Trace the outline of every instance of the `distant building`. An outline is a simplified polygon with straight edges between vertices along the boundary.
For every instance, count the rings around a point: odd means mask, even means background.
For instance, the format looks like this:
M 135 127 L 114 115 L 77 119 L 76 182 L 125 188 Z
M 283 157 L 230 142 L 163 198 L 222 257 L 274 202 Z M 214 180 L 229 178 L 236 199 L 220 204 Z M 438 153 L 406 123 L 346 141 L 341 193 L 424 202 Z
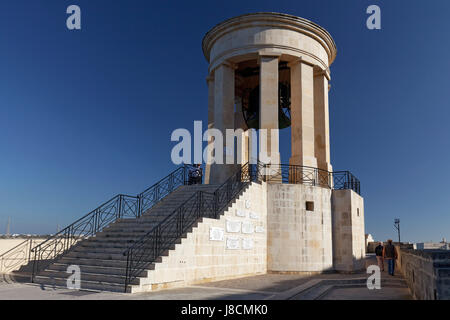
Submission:
M 365 242 L 366 250 L 367 250 L 369 243 L 374 242 L 376 241 L 374 240 L 372 235 L 370 234 L 365 234 Z
M 419 250 L 450 250 L 450 243 L 447 242 L 445 238 L 444 237 L 442 241 L 438 243 L 434 242 L 430 242 L 416 243 L 416 249 Z

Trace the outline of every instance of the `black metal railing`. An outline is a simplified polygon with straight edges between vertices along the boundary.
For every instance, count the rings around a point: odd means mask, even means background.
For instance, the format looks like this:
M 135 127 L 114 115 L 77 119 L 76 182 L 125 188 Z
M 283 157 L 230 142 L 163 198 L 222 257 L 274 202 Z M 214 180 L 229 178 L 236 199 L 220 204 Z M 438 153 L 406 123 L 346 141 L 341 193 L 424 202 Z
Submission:
M 337 189 L 351 189 L 360 194 L 360 181 L 348 171 L 329 172 L 318 168 L 284 165 L 264 165 L 258 162 L 258 164 L 247 164 L 241 167 L 224 183 L 212 193 L 198 191 L 152 230 L 141 238 L 123 253 L 127 256 L 127 263 L 125 291 L 129 283 L 143 271 L 148 264 L 155 261 L 164 251 L 169 249 L 197 220 L 204 217 L 218 218 L 223 209 L 251 182 L 265 181 L 269 182 L 298 183 Z M 118 219 L 140 217 L 166 196 L 180 186 L 188 183 L 189 166 L 185 165 L 177 169 L 148 189 L 136 196 L 120 194 L 105 203 L 35 247 L 31 250 L 33 263 L 32 274 L 32 281 L 37 273 L 66 253 L 79 241 L 93 236 Z
M 246 164 L 238 169 L 230 178 L 213 192 L 198 191 L 177 208 L 159 224 L 138 240 L 123 253 L 127 261 L 125 283 L 125 293 L 130 284 L 152 263 L 166 251 L 170 249 L 200 218 L 211 218 L 218 219 L 220 215 L 233 199 L 248 185 L 252 182 L 274 182 L 300 184 L 338 189 L 351 189 L 360 194 L 360 187 L 359 180 L 348 171 L 329 172 L 321 169 L 310 167 L 286 165 L 266 165 L 259 162 L 256 164 Z
M 337 171 L 332 173 L 333 181 L 333 189 L 350 189 L 354 191 L 358 194 L 360 195 L 361 193 L 361 188 L 359 179 L 358 179 L 349 171 Z
M 313 167 L 281 164 L 269 164 L 264 166 L 263 165 L 265 171 L 262 175 L 266 177 L 266 182 L 275 182 L 295 184 L 303 184 L 313 186 L 318 186 L 333 189 L 351 189 L 360 195 L 360 182 L 350 171 L 340 171 L 330 172 L 326 170 Z
M 32 275 L 32 283 L 36 274 L 70 249 L 79 241 L 93 236 L 98 232 L 119 219 L 130 218 L 138 218 L 178 187 L 187 183 L 189 166 L 185 165 L 175 170 L 155 184 L 136 196 L 120 194 L 114 197 L 89 213 L 38 245 L 32 249 L 33 268 Z
M 314 186 L 318 186 L 330 188 L 332 187 L 332 173 L 322 169 L 312 167 L 304 166 L 290 165 L 280 164 L 274 165 L 270 164 L 265 166 L 265 174 L 267 182 L 277 182 L 295 184 L 302 184 Z
M 30 238 L 21 242 L 12 248 L 0 255 L 0 274 L 4 273 L 8 273 L 15 270 L 21 266 L 29 262 L 31 257 L 31 251 L 33 244 L 37 241 L 31 238 Z
M 203 191 L 198 191 L 194 194 L 176 209 L 160 223 L 138 240 L 123 253 L 127 260 L 125 286 L 125 293 L 129 284 L 165 251 L 167 250 L 201 218 L 213 218 L 217 219 L 223 210 L 247 185 L 253 181 L 260 181 L 260 165 L 250 166 L 247 164 L 238 169 L 232 176 L 212 193 Z

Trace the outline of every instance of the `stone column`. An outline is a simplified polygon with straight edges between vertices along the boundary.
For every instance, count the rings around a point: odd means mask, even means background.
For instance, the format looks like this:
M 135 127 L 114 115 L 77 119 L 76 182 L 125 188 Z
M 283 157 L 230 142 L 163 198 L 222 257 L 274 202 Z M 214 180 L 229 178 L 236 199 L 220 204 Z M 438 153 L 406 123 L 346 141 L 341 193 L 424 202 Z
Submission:
M 260 160 L 264 162 L 268 160 L 272 164 L 280 164 L 279 142 L 278 135 L 278 114 L 279 110 L 278 106 L 279 68 L 279 54 L 269 53 L 266 54 L 260 53 L 259 57 L 260 73 L 260 99 L 259 128 L 268 130 L 267 131 L 265 142 L 259 134 L 260 144 Z M 261 156 L 261 151 L 266 149 L 267 159 L 263 159 Z
M 314 119 L 315 141 L 315 155 L 317 159 L 318 168 L 332 172 L 332 167 L 330 161 L 330 147 L 329 124 L 329 104 L 328 95 L 329 87 L 327 74 L 324 70 L 320 70 L 314 73 Z
M 235 125 L 235 129 L 243 129 L 243 134 L 239 137 L 241 144 L 241 148 L 239 151 L 236 147 L 236 152 L 240 152 L 241 158 L 237 157 L 238 153 L 235 160 L 240 161 L 241 166 L 247 163 L 249 159 L 248 156 L 248 136 L 247 127 L 243 116 L 242 109 L 242 97 L 235 97 L 235 104 L 236 108 L 234 121 Z
M 315 156 L 314 117 L 314 90 L 313 67 L 300 59 L 289 64 L 291 73 L 291 138 L 292 154 L 289 163 L 293 165 L 317 167 L 317 160 Z
M 234 129 L 234 115 L 235 83 L 234 79 L 235 75 L 235 69 L 234 65 L 227 63 L 223 63 L 216 68 L 214 72 L 214 127 L 222 132 L 223 136 L 223 142 L 222 149 L 224 153 L 223 155 L 223 159 L 215 159 L 222 160 L 222 164 L 212 164 L 209 183 L 212 184 L 219 184 L 224 182 L 234 171 L 236 167 L 235 165 L 229 165 L 225 164 L 226 160 L 226 151 L 225 147 L 226 139 L 226 129 Z M 216 149 L 221 147 L 216 145 Z
M 206 80 L 208 87 L 208 129 L 210 129 L 214 127 L 214 93 L 215 89 L 214 74 L 210 74 L 207 78 Z M 204 183 L 206 184 L 210 184 L 211 165 L 207 163 L 205 166 L 205 174 Z M 208 145 L 207 147 L 209 151 L 213 148 L 213 144 L 208 135 Z M 208 151 L 208 157 L 210 157 L 211 152 Z M 209 158 L 207 162 L 211 162 Z

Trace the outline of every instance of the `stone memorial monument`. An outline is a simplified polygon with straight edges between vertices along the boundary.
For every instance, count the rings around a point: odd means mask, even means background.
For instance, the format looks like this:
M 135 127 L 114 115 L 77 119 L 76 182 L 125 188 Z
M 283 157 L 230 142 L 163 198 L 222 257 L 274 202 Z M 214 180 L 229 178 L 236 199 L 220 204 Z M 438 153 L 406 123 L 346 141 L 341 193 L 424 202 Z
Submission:
M 330 34 L 316 23 L 294 16 L 276 13 L 254 13 L 229 19 L 213 27 L 203 38 L 203 52 L 209 64 L 207 81 L 209 93 L 208 104 L 208 127 L 226 136 L 226 131 L 231 129 L 241 143 L 233 150 L 223 141 L 226 163 L 207 162 L 204 184 L 186 184 L 186 166 L 180 167 L 137 196 L 118 195 L 98 208 L 34 248 L 30 263 L 33 283 L 65 286 L 68 278 L 67 267 L 80 265 L 82 289 L 139 292 L 266 273 L 296 273 L 353 272 L 364 268 L 363 259 L 365 255 L 364 208 L 359 181 L 349 171 L 334 171 L 330 162 L 329 101 L 330 67 L 336 57 L 336 46 Z M 291 127 L 291 152 L 288 164 L 281 164 L 278 130 Z M 259 133 L 259 154 L 255 152 L 254 129 Z M 240 161 L 234 158 L 238 149 L 242 151 Z M 216 154 L 211 151 L 209 161 Z M 217 144 L 211 140 L 208 147 Z

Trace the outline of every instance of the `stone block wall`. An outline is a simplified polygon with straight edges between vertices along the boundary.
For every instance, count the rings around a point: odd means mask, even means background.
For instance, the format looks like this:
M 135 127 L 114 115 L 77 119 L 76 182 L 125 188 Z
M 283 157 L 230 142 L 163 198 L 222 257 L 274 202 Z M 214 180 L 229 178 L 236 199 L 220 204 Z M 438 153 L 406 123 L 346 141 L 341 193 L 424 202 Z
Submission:
M 414 298 L 420 300 L 450 300 L 450 251 L 444 250 L 420 250 L 408 249 L 401 246 L 397 246 L 398 257 L 396 267 L 403 275 Z
M 322 272 L 332 270 L 332 247 L 331 224 L 331 190 L 319 187 L 314 187 L 298 184 L 268 184 L 267 188 L 268 210 L 268 258 L 267 267 L 269 272 Z M 306 202 L 312 202 L 313 210 L 307 210 Z
M 267 205 L 266 200 L 267 184 L 252 183 L 248 189 L 231 205 L 219 219 L 203 219 L 168 255 L 162 258 L 162 262 L 156 264 L 155 269 L 148 272 L 148 278 L 141 278 L 140 285 L 132 287 L 132 292 L 141 292 L 173 287 L 184 286 L 190 284 L 221 280 L 266 273 L 267 269 Z
M 354 272 L 365 268 L 364 259 L 366 253 L 365 242 L 364 219 L 364 205 L 363 198 L 352 190 L 333 190 L 331 199 L 332 207 L 333 243 L 333 262 L 335 271 L 348 272 Z

